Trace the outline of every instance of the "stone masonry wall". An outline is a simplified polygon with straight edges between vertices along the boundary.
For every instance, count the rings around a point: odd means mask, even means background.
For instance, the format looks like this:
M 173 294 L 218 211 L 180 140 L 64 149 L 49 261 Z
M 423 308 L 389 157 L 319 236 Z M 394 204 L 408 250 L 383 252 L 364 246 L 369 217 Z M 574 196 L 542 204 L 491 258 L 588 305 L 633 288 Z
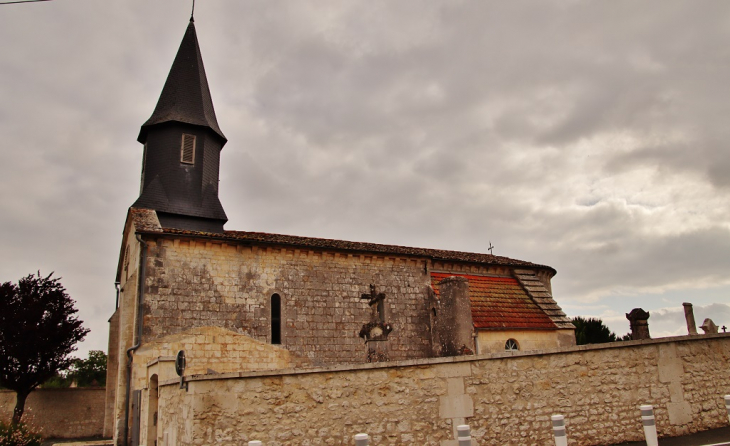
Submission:
M 339 366 L 310 371 L 244 373 L 190 378 L 188 391 L 181 390 L 175 381 L 161 382 L 159 405 L 159 444 L 209 444 L 232 445 L 258 439 L 267 446 L 284 445 L 352 444 L 355 433 L 368 432 L 376 445 L 392 444 L 455 445 L 454 426 L 465 422 L 471 425 L 473 438 L 479 445 L 554 445 L 549 417 L 558 413 L 565 415 L 570 445 L 605 445 L 642 439 L 639 405 L 654 404 L 659 436 L 672 436 L 727 425 L 727 417 L 722 397 L 730 392 L 730 333 L 573 347 L 564 352 L 551 351 L 405 361 L 397 363 Z
M 289 351 L 279 346 L 263 343 L 246 336 L 217 327 L 201 327 L 164 337 L 144 345 L 135 352 L 133 386 L 138 389 L 147 386 L 149 378 L 147 368 L 149 362 L 162 357 L 175 357 L 178 351 L 184 350 L 186 358 L 185 375 L 191 375 L 211 373 L 226 373 L 236 371 L 268 370 L 304 367 L 310 365 L 306 359 L 298 358 Z
M 104 424 L 105 398 L 105 389 L 100 387 L 93 388 L 37 389 L 30 394 L 26 402 L 23 420 L 40 429 L 41 434 L 46 438 L 65 438 L 98 437 L 102 436 Z M 11 418 L 16 401 L 15 392 L 8 390 L 0 390 L 0 419 L 7 421 Z
M 190 240 L 163 239 L 149 240 L 144 301 L 144 342 L 200 326 L 217 326 L 250 336 L 264 342 L 270 342 L 270 299 L 275 292 L 282 297 L 282 346 L 300 356 L 311 359 L 315 365 L 366 361 L 367 348 L 357 334 L 370 317 L 369 301 L 361 299 L 361 294 L 369 292 L 369 285 L 374 284 L 379 292 L 386 293 L 386 319 L 394 328 L 387 342 L 388 354 L 391 360 L 428 357 L 430 353 L 429 321 L 426 306 L 429 279 L 423 260 L 291 249 L 259 248 Z

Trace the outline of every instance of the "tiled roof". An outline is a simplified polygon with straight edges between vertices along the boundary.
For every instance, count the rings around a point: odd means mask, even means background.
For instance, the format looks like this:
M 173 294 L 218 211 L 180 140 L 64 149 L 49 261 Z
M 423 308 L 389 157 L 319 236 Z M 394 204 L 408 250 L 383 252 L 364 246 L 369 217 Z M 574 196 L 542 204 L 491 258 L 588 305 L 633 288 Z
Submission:
M 438 283 L 445 278 L 453 276 L 458 276 L 467 278 L 469 282 L 469 292 L 472 309 L 472 315 L 474 326 L 478 329 L 558 329 L 556 325 L 546 313 L 534 302 L 516 279 L 511 277 L 497 277 L 431 272 L 433 290 L 438 295 Z
M 130 216 L 135 219 L 135 226 L 140 233 L 156 233 L 204 238 L 264 245 L 289 246 L 294 248 L 327 249 L 357 253 L 366 253 L 388 255 L 400 255 L 422 257 L 438 260 L 481 263 L 491 265 L 526 267 L 550 270 L 554 275 L 555 271 L 552 267 L 495 255 L 443 250 L 407 247 L 401 246 L 307 237 L 243 231 L 225 231 L 221 233 L 211 233 L 160 227 L 159 225 L 150 224 L 152 210 L 130 208 Z
M 532 299 L 550 318 L 560 329 L 575 329 L 575 327 L 557 303 L 553 298 L 550 292 L 532 270 L 514 269 L 513 273 L 520 284 L 525 289 Z

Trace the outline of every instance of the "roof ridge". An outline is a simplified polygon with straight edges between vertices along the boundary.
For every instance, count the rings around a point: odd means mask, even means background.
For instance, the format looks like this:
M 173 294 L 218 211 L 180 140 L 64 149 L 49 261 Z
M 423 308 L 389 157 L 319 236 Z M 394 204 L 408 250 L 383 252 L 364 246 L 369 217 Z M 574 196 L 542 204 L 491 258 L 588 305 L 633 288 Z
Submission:
M 575 327 L 559 305 L 554 299 L 551 292 L 547 288 L 543 282 L 539 279 L 533 270 L 515 269 L 513 274 L 533 302 L 535 302 L 548 316 L 558 328 L 574 329 Z M 539 296 L 532 295 L 533 293 L 541 295 Z

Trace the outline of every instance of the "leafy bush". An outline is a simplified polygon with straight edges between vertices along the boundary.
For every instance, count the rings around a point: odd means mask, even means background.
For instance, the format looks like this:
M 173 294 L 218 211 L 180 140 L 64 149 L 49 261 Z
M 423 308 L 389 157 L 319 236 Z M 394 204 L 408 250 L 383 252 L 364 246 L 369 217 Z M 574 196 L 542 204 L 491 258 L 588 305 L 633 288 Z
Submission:
M 0 421 L 0 446 L 41 446 L 41 435 L 32 431 L 26 424 L 21 423 L 14 425 Z
M 41 388 L 48 389 L 69 388 L 72 383 L 72 378 L 65 376 L 58 372 L 57 374 L 45 382 L 40 386 Z

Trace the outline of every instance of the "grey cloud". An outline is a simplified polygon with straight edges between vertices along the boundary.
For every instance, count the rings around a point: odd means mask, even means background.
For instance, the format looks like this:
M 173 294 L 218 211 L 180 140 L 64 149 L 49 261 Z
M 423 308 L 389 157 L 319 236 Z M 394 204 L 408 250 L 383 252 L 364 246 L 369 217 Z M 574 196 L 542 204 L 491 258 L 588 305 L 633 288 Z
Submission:
M 484 252 L 491 240 L 498 254 L 548 264 L 558 269 L 555 285 L 558 302 L 575 303 L 588 296 L 614 295 L 621 286 L 633 292 L 724 283 L 730 237 L 727 230 L 730 168 L 727 144 L 727 65 L 728 6 L 722 2 L 688 6 L 685 2 L 542 2 L 538 4 L 450 2 L 246 2 L 225 0 L 197 5 L 196 25 L 219 121 L 229 141 L 222 153 L 221 196 L 230 220 L 228 228 Z M 104 349 L 105 321 L 113 310 L 113 281 L 125 212 L 138 193 L 142 148 L 135 140 L 139 127 L 153 110 L 188 19 L 189 9 L 171 1 L 81 2 L 3 7 L 0 36 L 7 44 L 0 65 L 0 132 L 4 137 L 0 226 L 0 247 L 13 261 L 0 262 L 1 280 L 13 280 L 36 269 L 60 271 L 99 338 L 88 345 Z M 586 141 L 621 140 L 625 134 L 637 139 L 636 146 L 586 151 Z M 621 183 L 627 174 L 655 165 L 657 174 L 636 184 Z M 635 203 L 640 188 L 662 195 L 643 207 Z M 694 195 L 671 198 L 686 189 L 699 191 Z M 707 221 L 690 216 L 706 213 Z

